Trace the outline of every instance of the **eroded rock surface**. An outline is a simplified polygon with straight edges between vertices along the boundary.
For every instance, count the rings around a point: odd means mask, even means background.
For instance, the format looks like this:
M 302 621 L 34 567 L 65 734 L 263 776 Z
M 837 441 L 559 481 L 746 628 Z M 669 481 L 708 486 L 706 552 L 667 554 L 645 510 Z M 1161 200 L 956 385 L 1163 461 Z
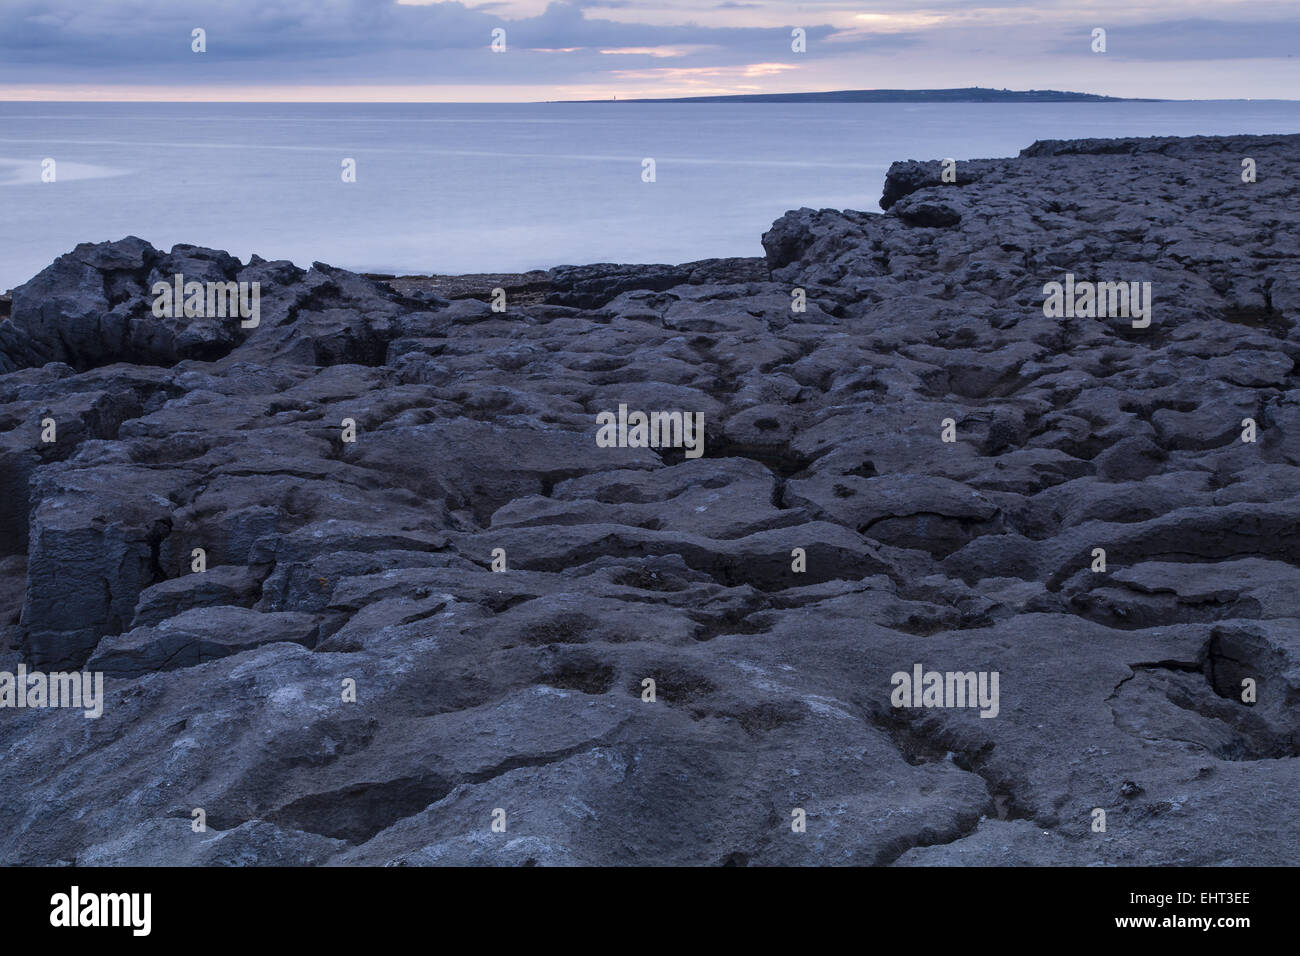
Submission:
M 885 214 L 803 209 L 785 214 L 762 239 L 768 257 L 675 265 L 558 267 L 501 314 L 473 294 L 448 299 L 414 281 L 379 282 L 320 264 L 308 269 L 183 245 L 164 253 L 137 239 L 79 247 L 16 291 L 0 332 L 0 668 L 91 669 L 106 674 L 102 718 L 74 709 L 0 709 L 0 860 L 7 863 L 366 864 L 1282 864 L 1300 850 L 1300 269 L 1300 136 L 1039 142 L 1014 159 L 959 163 L 956 183 L 942 183 L 939 162 L 895 164 L 885 184 Z M 198 282 L 260 282 L 260 324 L 219 317 L 155 318 L 151 285 L 179 273 Z M 619 408 L 704 413 L 705 450 L 598 447 L 596 415 Z M 1152 283 L 1152 321 L 1043 315 L 1044 284 L 1077 279 Z M 892 674 L 926 670 L 999 674 L 998 710 L 892 707 Z M 1258 182 L 1241 182 L 1242 158 L 1257 163 Z

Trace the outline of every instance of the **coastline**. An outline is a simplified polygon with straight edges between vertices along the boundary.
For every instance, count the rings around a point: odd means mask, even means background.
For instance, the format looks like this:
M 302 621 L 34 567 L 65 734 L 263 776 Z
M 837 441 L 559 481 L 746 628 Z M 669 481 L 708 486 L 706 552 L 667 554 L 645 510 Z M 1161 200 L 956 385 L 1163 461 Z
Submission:
M 586 264 L 520 274 L 378 277 L 133 239 L 79 246 L 15 291 L 0 343 L 0 666 L 102 671 L 108 695 L 92 736 L 75 710 L 0 723 L 0 782 L 16 821 L 0 838 L 4 863 L 589 864 L 1163 865 L 1290 864 L 1298 837 L 1275 826 L 1297 810 L 1300 527 L 1300 135 L 1038 141 L 1013 158 L 957 162 L 901 160 L 888 169 L 879 213 L 803 208 L 784 213 L 762 237 L 765 256 L 655 265 Z M 158 310 L 152 285 L 175 274 L 202 283 L 259 284 L 257 323 Z M 894 691 L 932 674 L 979 674 L 981 708 Z M 635 416 L 703 424 L 678 444 L 637 442 Z M 82 827 L 58 827 L 40 808 L 52 800 L 97 808 Z M 486 820 L 505 805 L 517 840 L 485 841 Z M 219 839 L 189 839 L 189 807 L 203 806 Z M 806 811 L 809 839 L 790 838 L 791 808 Z M 1110 813 L 1111 831 L 1093 829 L 1097 807 Z M 1054 315 L 1050 286 L 1071 290 Z

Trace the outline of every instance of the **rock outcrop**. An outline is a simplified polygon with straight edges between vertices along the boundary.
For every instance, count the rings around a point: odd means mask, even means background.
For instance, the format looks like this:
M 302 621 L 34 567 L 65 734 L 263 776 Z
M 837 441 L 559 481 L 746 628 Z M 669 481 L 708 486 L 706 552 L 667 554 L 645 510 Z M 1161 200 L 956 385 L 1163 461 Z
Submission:
M 947 183 L 938 162 L 894 164 L 879 214 L 799 208 L 762 237 L 766 257 L 654 266 L 569 265 L 519 283 L 529 294 L 495 312 L 489 296 L 446 298 L 420 285 L 182 246 L 165 253 L 136 238 L 78 247 L 14 292 L 0 340 L 0 672 L 90 670 L 105 674 L 102 717 L 73 708 L 0 708 L 0 860 L 6 863 L 497 864 L 1275 864 L 1295 861 L 1300 802 L 1300 136 L 1038 142 L 1013 159 L 962 162 Z M 703 449 L 598 444 L 598 416 L 619 409 L 703 414 Z M 178 274 L 201 283 L 258 283 L 260 316 L 155 315 L 153 286 Z M 1123 313 L 1045 315 L 1045 285 L 1069 282 L 1150 283 L 1150 324 Z M 916 669 L 998 677 L 994 706 L 896 706 L 895 679 Z

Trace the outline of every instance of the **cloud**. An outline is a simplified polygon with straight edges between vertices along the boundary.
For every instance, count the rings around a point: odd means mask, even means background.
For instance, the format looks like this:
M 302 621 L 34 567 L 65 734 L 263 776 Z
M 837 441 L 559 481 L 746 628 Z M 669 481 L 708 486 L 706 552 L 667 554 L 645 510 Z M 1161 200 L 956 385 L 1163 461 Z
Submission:
M 1102 24 L 1109 30 L 1108 62 L 1180 63 L 1191 95 L 1216 95 L 1213 78 L 1189 64 L 1206 60 L 1277 60 L 1297 53 L 1300 13 L 1293 2 L 1218 0 L 1093 0 L 1084 12 L 1067 0 L 833 0 L 726 0 L 704 4 L 696 0 L 491 0 L 485 3 L 355 0 L 0 0 L 0 89 L 139 88 L 177 89 L 374 87 L 536 89 L 542 99 L 553 89 L 583 87 L 628 92 L 617 85 L 635 79 L 653 83 L 705 73 L 665 74 L 664 59 L 676 70 L 714 71 L 720 82 L 752 90 L 755 64 L 781 65 L 755 82 L 770 90 L 791 89 L 796 77 L 819 78 L 816 87 L 888 86 L 891 72 L 961 67 L 966 83 L 989 85 L 1028 62 L 1036 64 L 1033 86 L 1067 88 L 1071 72 L 1052 68 L 1053 57 L 1085 56 L 1091 28 Z M 801 26 L 807 33 L 807 53 L 790 50 L 790 27 Z M 506 29 L 507 54 L 493 54 L 488 47 L 494 28 Z M 206 30 L 207 53 L 191 53 L 191 30 Z
M 180 6 L 160 0 L 7 0 L 0 8 L 0 83 L 212 84 L 285 83 L 534 83 L 538 86 L 592 76 L 610 68 L 609 56 L 646 59 L 683 58 L 714 66 L 742 64 L 790 54 L 788 32 L 762 27 L 620 22 L 592 16 L 578 3 L 551 3 L 533 15 L 509 20 L 489 6 L 472 7 L 458 2 L 415 4 L 381 0 L 200 0 Z M 507 55 L 491 53 L 489 46 L 494 28 L 506 29 Z M 191 51 L 191 30 L 206 30 L 206 53 Z M 810 40 L 831 35 L 832 26 L 807 27 Z M 885 41 L 864 35 L 859 44 L 864 50 Z
M 1231 21 L 1202 19 L 1170 20 L 1150 23 L 1118 24 L 1107 29 L 1107 56 L 1137 60 L 1174 61 L 1237 59 L 1266 59 L 1300 55 L 1300 21 L 1264 20 L 1251 18 Z M 1060 38 L 1054 46 L 1055 52 L 1077 52 L 1088 48 L 1091 29 L 1079 28 Z
M 640 70 L 614 70 L 615 74 L 623 78 L 652 79 L 670 81 L 689 80 L 748 79 L 764 76 L 771 76 L 798 69 L 797 65 L 782 63 L 755 63 L 733 67 L 669 67 Z
M 598 50 L 602 55 L 637 56 L 649 56 L 657 58 L 680 57 L 694 53 L 717 50 L 718 47 L 710 45 L 681 45 L 679 46 L 633 47 L 602 49 Z

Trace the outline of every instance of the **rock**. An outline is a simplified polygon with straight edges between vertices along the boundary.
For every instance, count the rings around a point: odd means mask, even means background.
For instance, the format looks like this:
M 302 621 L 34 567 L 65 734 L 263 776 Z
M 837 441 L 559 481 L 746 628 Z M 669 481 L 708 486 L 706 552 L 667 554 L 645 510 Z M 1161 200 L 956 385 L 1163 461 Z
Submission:
M 136 628 L 158 624 L 194 608 L 221 605 L 253 606 L 260 594 L 261 583 L 256 572 L 246 567 L 230 566 L 207 567 L 203 573 L 194 573 L 160 582 L 141 592 L 130 627 Z
M 687 267 L 663 265 L 649 266 L 603 263 L 583 266 L 559 266 L 549 271 L 551 291 L 547 298 L 549 303 L 586 309 L 599 308 L 623 292 L 633 290 L 662 291 L 689 281 L 690 271 Z
M 377 277 L 180 245 L 165 253 L 135 238 L 77 247 L 16 291 L 0 327 L 0 668 L 89 669 L 106 675 L 102 717 L 64 708 L 0 710 L 0 861 L 11 864 L 276 865 L 1279 865 L 1294 861 L 1300 773 L 1300 581 L 1300 208 L 1298 136 L 1039 141 L 1014 159 L 961 160 L 949 184 L 937 159 L 891 166 L 879 213 L 802 208 L 785 213 L 763 237 L 764 256 L 677 264 L 564 266 L 527 276 Z M 152 316 L 150 283 L 180 271 L 190 279 L 260 282 L 260 324 Z M 1049 317 L 1044 286 L 1075 280 L 1152 284 L 1150 325 L 1124 315 Z M 667 441 L 597 441 L 599 416 L 620 409 L 667 416 Z M 917 668 L 951 678 L 951 706 L 905 706 L 895 693 Z M 690 449 L 673 438 L 671 414 L 703 416 L 703 442 Z M 1243 155 L 1258 160 L 1259 182 L 1238 182 Z M 208 833 L 189 830 L 193 808 L 206 810 Z M 505 313 L 488 304 L 495 287 L 509 288 Z
M 660 292 L 685 284 L 703 285 L 712 284 L 732 285 L 741 283 L 766 281 L 769 277 L 765 260 L 753 258 L 716 258 L 675 265 L 623 265 L 608 263 L 578 266 L 559 266 L 549 270 L 549 292 L 544 300 L 550 304 L 593 310 L 606 305 L 621 294 L 632 291 Z
M 905 204 L 899 204 L 895 210 L 900 219 L 910 225 L 922 227 L 941 228 L 955 225 L 961 221 L 961 213 L 950 204 L 931 202 L 910 202 Z
M 238 606 L 211 606 L 184 611 L 153 626 L 137 627 L 121 634 L 105 636 L 85 666 L 89 671 L 101 671 L 111 677 L 133 677 L 180 667 L 191 667 L 277 641 L 285 641 L 312 646 L 318 634 L 318 619 L 311 615 L 293 612 L 260 612 Z

